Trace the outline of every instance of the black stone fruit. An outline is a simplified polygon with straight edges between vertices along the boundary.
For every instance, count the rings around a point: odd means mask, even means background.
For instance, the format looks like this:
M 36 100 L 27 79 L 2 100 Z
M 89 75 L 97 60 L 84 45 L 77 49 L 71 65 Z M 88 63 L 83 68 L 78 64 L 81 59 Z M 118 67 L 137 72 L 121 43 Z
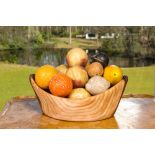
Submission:
M 91 64 L 93 62 L 97 62 L 101 63 L 104 68 L 108 65 L 109 61 L 109 58 L 107 54 L 103 52 L 100 52 L 90 57 Z

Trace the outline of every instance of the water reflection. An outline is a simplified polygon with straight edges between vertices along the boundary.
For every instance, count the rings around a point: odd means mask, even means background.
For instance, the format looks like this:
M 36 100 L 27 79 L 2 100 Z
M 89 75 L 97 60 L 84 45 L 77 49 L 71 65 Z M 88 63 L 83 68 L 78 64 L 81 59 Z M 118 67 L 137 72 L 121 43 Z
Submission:
M 16 50 L 4 51 L 0 51 L 0 61 L 5 61 L 10 63 L 25 64 L 33 66 L 40 66 L 46 64 L 50 64 L 54 66 L 57 66 L 61 64 L 65 63 L 65 56 L 68 50 L 69 49 L 49 49 L 51 50 L 43 49 L 39 49 L 31 50 L 33 49 L 28 49 L 26 50 Z M 154 64 L 155 64 L 155 57 L 132 57 L 111 56 L 110 56 L 110 64 L 115 64 L 122 67 L 126 67 L 143 66 L 148 66 Z M 86 50 L 86 53 L 87 51 L 89 57 L 94 54 L 100 51 L 96 50 Z

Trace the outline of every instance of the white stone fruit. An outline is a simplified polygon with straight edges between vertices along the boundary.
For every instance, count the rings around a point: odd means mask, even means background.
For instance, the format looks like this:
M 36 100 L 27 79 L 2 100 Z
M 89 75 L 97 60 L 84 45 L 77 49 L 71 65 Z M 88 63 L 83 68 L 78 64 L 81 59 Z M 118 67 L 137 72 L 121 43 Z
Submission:
M 79 48 L 75 48 L 71 49 L 67 54 L 66 57 L 66 61 L 69 67 L 76 66 L 77 65 L 85 67 L 87 63 L 88 59 L 88 55 L 87 54 L 83 49 Z
M 85 87 L 86 89 L 90 94 L 95 95 L 105 92 L 110 86 L 110 82 L 108 81 L 103 77 L 96 75 L 97 76 L 94 76 L 91 78 L 89 80 L 86 84 Z
M 72 79 L 73 80 L 73 84 L 74 88 L 79 88 L 84 87 L 88 80 L 88 75 L 85 69 L 79 66 L 72 66 L 74 67 L 70 67 L 67 71 L 66 75 Z

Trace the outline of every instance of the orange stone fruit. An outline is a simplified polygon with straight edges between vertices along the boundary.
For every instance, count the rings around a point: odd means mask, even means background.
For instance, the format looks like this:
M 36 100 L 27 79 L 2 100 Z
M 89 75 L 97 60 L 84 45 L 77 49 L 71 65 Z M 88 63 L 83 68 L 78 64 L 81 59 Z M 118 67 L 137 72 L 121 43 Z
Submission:
M 49 89 L 52 94 L 56 96 L 63 97 L 64 97 L 68 96 L 71 92 L 73 88 L 73 86 L 72 79 L 67 76 L 67 75 L 60 73 L 59 73 L 54 76 L 52 78 L 49 84 Z
M 53 67 L 54 66 L 49 65 L 45 65 L 39 68 L 38 69 L 35 74 L 35 81 L 37 85 L 43 89 L 48 89 L 48 86 L 51 79 L 54 75 L 58 73 L 58 70 Z
M 104 71 L 104 78 L 110 82 L 112 86 L 113 85 L 114 85 L 118 83 L 118 82 L 122 80 L 123 74 L 122 69 L 119 67 L 115 65 L 109 65 L 111 66 L 107 66 Z

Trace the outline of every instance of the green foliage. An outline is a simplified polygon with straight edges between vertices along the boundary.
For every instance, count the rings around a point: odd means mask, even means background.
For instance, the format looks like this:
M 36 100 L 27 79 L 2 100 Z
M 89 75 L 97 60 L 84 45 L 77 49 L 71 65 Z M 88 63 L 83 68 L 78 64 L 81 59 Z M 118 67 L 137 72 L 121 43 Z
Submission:
M 143 49 L 140 43 L 138 42 L 140 41 L 134 41 L 132 47 L 132 49 L 131 49 L 134 54 L 140 53 L 144 50 Z
M 112 54 L 114 51 L 114 39 L 104 39 L 102 42 L 102 49 L 109 54 Z
M 140 37 L 139 35 L 134 33 L 135 34 L 127 34 L 124 38 L 124 45 L 125 51 L 127 54 L 128 55 L 133 56 L 145 54 L 145 47 L 143 47 L 142 43 L 141 45 Z
M 120 38 L 112 38 L 108 39 L 107 37 L 107 39 L 103 39 L 102 42 L 102 49 L 110 55 L 116 53 L 120 53 L 124 52 L 125 48 L 124 45 L 124 41 L 122 37 L 118 37 Z
M 48 33 L 46 32 L 40 32 L 42 36 L 43 40 L 47 40 L 48 38 Z
M 74 37 L 75 39 L 76 35 L 80 35 L 81 34 L 80 31 L 76 31 L 72 32 L 72 37 Z
M 131 55 L 133 56 L 139 54 L 137 53 L 143 54 L 143 50 L 144 52 L 146 48 L 155 48 L 155 27 L 135 26 L 137 27 L 125 26 L 72 26 L 71 31 L 72 29 L 72 38 L 76 38 L 76 35 L 83 34 L 87 32 L 91 32 L 99 34 L 99 36 L 104 35 L 107 33 L 112 34 L 110 33 L 120 34 L 119 38 L 107 39 L 100 39 L 98 40 L 99 44 L 97 45 L 110 54 L 118 54 L 118 53 L 122 54 L 123 52 L 127 55 Z M 67 38 L 68 40 L 69 34 L 69 27 L 65 26 L 46 26 L 42 27 L 36 26 L 28 27 L 24 26 L 26 27 L 0 27 L 0 49 L 21 49 L 26 48 L 28 45 L 32 48 L 40 48 L 44 47 L 49 48 L 52 46 L 54 47 L 54 42 L 55 42 L 53 38 Z M 66 45 L 66 42 L 62 43 L 63 42 L 58 42 L 58 46 L 63 44 L 65 49 Z M 81 45 L 76 45 L 81 47 L 83 46 Z M 101 42 L 101 46 L 100 46 L 100 42 Z
M 55 27 L 55 30 L 53 27 L 52 31 L 52 35 L 56 37 L 68 37 L 69 36 L 69 32 L 67 31 L 67 27 L 63 26 L 59 27 Z
M 44 40 L 41 33 L 38 31 L 36 31 L 33 35 L 31 39 L 31 43 L 34 43 L 39 45 L 44 43 Z
M 0 49 L 21 49 L 25 48 L 27 44 L 27 40 L 23 38 L 17 37 L 15 38 L 8 38 L 6 41 L 5 39 L 1 42 L 0 43 Z
M 155 38 L 152 38 L 150 42 L 150 46 L 153 48 L 155 48 Z
M 69 35 L 70 34 L 66 31 L 63 31 L 60 35 L 60 37 L 68 37 Z
M 4 39 L 1 39 L 0 44 L 0 49 L 9 49 L 9 47 L 8 40 L 6 38 L 2 38 Z
M 9 55 L 7 59 L 8 62 L 11 63 L 17 63 L 18 58 L 17 57 L 16 55 Z
M 14 38 L 16 39 L 9 40 L 8 45 L 9 49 L 24 49 L 22 48 L 26 47 L 27 43 L 27 41 L 20 38 Z
M 103 50 L 107 52 L 109 54 L 120 54 L 124 53 L 127 56 L 132 56 L 148 54 L 146 52 L 146 48 L 150 48 L 148 47 L 152 44 L 147 43 L 147 45 L 145 42 L 145 46 L 142 44 L 140 39 L 141 35 L 138 32 L 139 28 L 137 27 L 133 28 L 129 27 L 127 28 L 127 32 L 123 34 L 120 34 L 118 38 L 115 37 L 113 38 L 102 39 L 102 46 Z M 154 44 L 155 39 L 152 38 L 152 42 L 150 43 Z M 152 46 L 153 48 L 153 45 Z

